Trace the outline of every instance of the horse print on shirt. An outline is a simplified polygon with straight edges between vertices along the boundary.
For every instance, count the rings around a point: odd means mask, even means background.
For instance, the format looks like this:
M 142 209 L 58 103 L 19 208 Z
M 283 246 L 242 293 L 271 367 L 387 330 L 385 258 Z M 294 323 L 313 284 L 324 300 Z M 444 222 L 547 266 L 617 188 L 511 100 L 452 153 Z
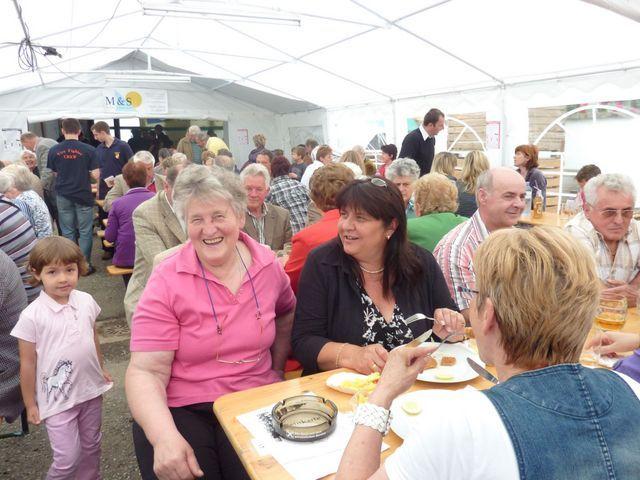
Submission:
M 42 376 L 42 387 L 47 396 L 47 402 L 53 394 L 53 400 L 56 400 L 61 393 L 65 399 L 69 397 L 69 390 L 72 384 L 70 378 L 73 371 L 73 365 L 71 360 L 60 360 L 57 364 L 51 376 L 44 374 Z

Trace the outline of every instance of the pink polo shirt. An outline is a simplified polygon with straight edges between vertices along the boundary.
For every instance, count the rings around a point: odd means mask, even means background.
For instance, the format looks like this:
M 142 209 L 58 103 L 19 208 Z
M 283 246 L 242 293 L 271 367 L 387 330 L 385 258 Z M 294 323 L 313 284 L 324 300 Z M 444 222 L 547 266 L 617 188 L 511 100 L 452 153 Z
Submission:
M 174 407 L 214 401 L 222 395 L 280 381 L 272 366 L 270 350 L 275 338 L 275 318 L 291 311 L 295 306 L 295 297 L 291 289 L 288 277 L 270 249 L 256 242 L 242 231 L 239 238 L 249 249 L 252 259 L 249 272 L 253 280 L 261 315 L 260 324 L 256 317 L 257 309 L 249 277 L 245 274 L 241 287 L 234 295 L 208 271 L 204 271 L 223 334 L 218 334 L 205 284 L 193 245 L 189 242 L 154 268 L 132 319 L 131 352 L 175 351 L 175 355 L 167 388 L 168 406 Z M 230 361 L 261 359 L 256 362 L 237 364 L 222 363 L 215 358 Z

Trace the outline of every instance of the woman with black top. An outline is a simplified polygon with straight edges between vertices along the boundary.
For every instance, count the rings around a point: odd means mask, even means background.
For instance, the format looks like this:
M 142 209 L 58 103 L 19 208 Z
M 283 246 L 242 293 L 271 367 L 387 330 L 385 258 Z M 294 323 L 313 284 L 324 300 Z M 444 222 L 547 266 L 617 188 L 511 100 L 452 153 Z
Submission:
M 464 161 L 460 179 L 456 181 L 456 186 L 458 190 L 458 209 L 456 214 L 470 218 L 477 211 L 476 194 L 476 188 L 477 180 L 481 173 L 489 169 L 490 165 L 487 157 L 482 151 L 476 150 L 472 150 L 466 156 Z
M 313 250 L 305 263 L 298 286 L 298 299 L 292 335 L 293 354 L 303 365 L 305 374 L 342 367 L 346 367 L 367 374 L 384 368 L 388 351 L 413 339 L 431 327 L 436 336 L 443 337 L 452 332 L 463 332 L 464 321 L 451 298 L 440 268 L 430 253 L 408 241 L 404 204 L 401 193 L 390 181 L 375 177 L 370 179 L 353 181 L 339 193 L 336 200 L 340 215 L 338 223 L 338 237 Z M 407 325 L 404 320 L 415 313 L 422 313 L 436 319 L 435 325 L 431 320 L 422 320 Z
M 520 145 L 515 148 L 514 163 L 518 170 L 530 187 L 532 191 L 531 207 L 533 207 L 533 202 L 539 190 L 543 200 L 543 206 L 546 207 L 546 193 L 547 181 L 545 176 L 538 168 L 538 148 L 534 145 Z

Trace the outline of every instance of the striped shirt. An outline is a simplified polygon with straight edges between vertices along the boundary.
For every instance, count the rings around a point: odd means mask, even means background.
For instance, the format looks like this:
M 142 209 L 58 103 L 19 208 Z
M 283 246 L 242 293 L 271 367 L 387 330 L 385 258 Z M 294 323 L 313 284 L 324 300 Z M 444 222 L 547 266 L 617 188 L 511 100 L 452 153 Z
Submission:
M 460 310 L 468 309 L 470 301 L 465 294 L 458 291 L 459 285 L 468 289 L 475 289 L 475 274 L 472 262 L 474 254 L 480 244 L 488 237 L 489 233 L 480 216 L 479 210 L 470 219 L 457 226 L 441 239 L 434 251 L 434 255 L 442 271 L 451 294 Z
M 613 260 L 604 239 L 581 211 L 567 223 L 564 228 L 584 245 L 593 253 L 596 264 L 598 277 L 603 281 L 610 280 L 617 280 L 628 283 L 634 279 L 640 271 L 640 222 L 632 219 L 625 237 L 619 242 Z
M 28 283 L 31 277 L 27 269 L 28 256 L 32 249 L 36 243 L 36 238 L 32 227 L 29 221 L 16 206 L 4 199 L 0 199 L 0 249 L 4 251 L 14 262 L 18 268 L 29 302 L 33 300 L 39 295 L 40 287 L 33 287 Z
M 273 204 L 284 208 L 290 212 L 291 225 L 293 234 L 295 234 L 306 226 L 308 205 L 310 201 L 309 192 L 307 188 L 299 182 L 289 178 L 285 175 L 273 179 L 266 201 Z

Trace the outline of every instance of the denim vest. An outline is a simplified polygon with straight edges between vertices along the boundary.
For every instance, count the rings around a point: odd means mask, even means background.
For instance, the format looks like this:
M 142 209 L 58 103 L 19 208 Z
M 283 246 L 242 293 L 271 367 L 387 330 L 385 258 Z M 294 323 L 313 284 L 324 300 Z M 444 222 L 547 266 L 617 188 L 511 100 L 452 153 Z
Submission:
M 484 392 L 496 408 L 508 432 L 515 451 L 521 480 L 541 479 L 546 480 L 576 479 L 585 480 L 620 479 L 640 479 L 640 401 L 624 380 L 614 373 L 603 369 L 589 369 L 577 364 L 562 364 L 520 374 Z

